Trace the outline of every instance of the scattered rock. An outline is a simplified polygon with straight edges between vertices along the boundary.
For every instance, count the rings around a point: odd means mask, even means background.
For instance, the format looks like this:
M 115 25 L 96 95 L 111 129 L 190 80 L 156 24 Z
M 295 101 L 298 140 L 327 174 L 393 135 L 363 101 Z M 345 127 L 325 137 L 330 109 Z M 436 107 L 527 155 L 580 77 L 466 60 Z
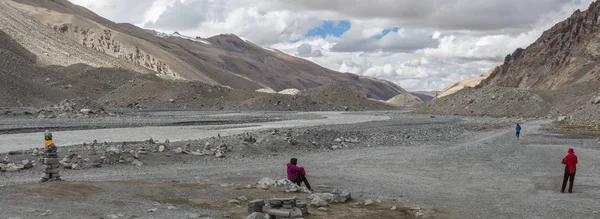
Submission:
M 165 150 L 165 145 L 160 145 L 159 148 L 158 152 L 159 151 L 160 152 L 164 152 Z
M 600 96 L 596 97 L 592 102 L 592 104 L 599 104 L 600 102 Z
M 220 158 L 224 157 L 224 153 L 223 152 L 219 150 L 220 151 L 216 151 L 215 156 L 215 157 Z
M 140 161 L 136 159 L 136 160 L 133 161 L 132 164 L 138 166 L 142 166 L 143 164 L 144 163 Z
M 559 116 L 556 121 L 558 122 L 562 122 L 566 121 L 567 117 L 568 116 Z
M 323 211 L 328 211 L 328 208 L 324 207 L 319 207 L 318 210 Z
M 232 199 L 228 201 L 228 203 L 233 204 L 240 204 L 240 201 L 236 199 Z
M 246 201 L 248 201 L 248 198 L 245 196 L 239 196 L 241 197 L 237 197 L 237 200 L 245 202 Z
M 375 201 L 371 199 L 367 199 L 367 201 L 366 199 L 364 205 L 371 205 L 375 203 Z
M 90 114 L 94 112 L 90 109 L 83 108 L 85 109 L 81 109 L 80 112 L 84 114 Z
M 148 212 L 154 212 L 158 210 L 157 208 L 151 208 L 153 209 L 149 209 Z
M 245 218 L 246 219 L 266 219 L 265 215 L 262 213 L 256 212 L 254 212 L 252 213 Z
M 324 200 L 319 197 L 314 197 L 311 202 L 311 205 L 315 207 L 320 207 L 327 206 L 328 204 L 328 202 Z
M 33 165 L 31 161 L 27 160 L 22 160 L 22 163 L 24 167 L 24 169 L 28 169 L 33 167 Z
M 183 153 L 183 149 L 180 147 L 178 147 L 175 151 L 176 154 L 179 154 Z
M 50 210 L 45 210 L 47 211 L 39 216 L 47 216 L 52 214 L 52 211 Z
M 106 153 L 111 154 L 117 155 L 121 153 L 121 151 L 117 148 L 113 146 L 111 146 L 106 149 Z
M 390 210 L 393 211 L 397 210 L 397 206 L 392 206 Z
M 113 219 L 117 219 L 120 217 L 117 215 L 108 215 L 108 218 Z
M 333 200 L 335 202 L 339 202 L 343 203 L 348 201 L 348 200 L 352 199 L 351 194 L 349 191 L 337 191 L 337 190 L 332 193 L 335 195 L 335 196 Z
M 178 209 L 176 207 L 172 206 L 168 206 L 169 211 L 170 210 L 173 210 Z

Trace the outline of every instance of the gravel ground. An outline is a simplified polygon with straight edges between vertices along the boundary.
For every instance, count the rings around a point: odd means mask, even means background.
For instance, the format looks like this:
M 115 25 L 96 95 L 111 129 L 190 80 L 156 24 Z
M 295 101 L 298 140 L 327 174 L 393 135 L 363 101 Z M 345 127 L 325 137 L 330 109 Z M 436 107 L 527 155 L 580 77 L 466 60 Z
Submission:
M 249 133 L 258 140 L 256 144 L 241 144 L 239 135 L 186 142 L 174 142 L 171 149 L 190 142 L 195 148 L 206 142 L 220 141 L 234 147 L 222 160 L 211 156 L 197 156 L 176 154 L 172 152 L 155 153 L 139 159 L 146 164 L 140 167 L 129 164 L 118 164 L 81 170 L 62 170 L 61 175 L 70 183 L 79 182 L 83 185 L 51 187 L 61 182 L 42 184 L 35 183 L 41 175 L 39 169 L 27 170 L 14 173 L 0 173 L 0 192 L 7 195 L 0 197 L 2 216 L 27 218 L 42 213 L 26 211 L 32 209 L 52 209 L 52 213 L 45 218 L 97 218 L 103 215 L 122 213 L 128 217 L 135 215 L 141 218 L 179 218 L 192 211 L 204 215 L 223 216 L 222 212 L 208 211 L 206 207 L 176 206 L 181 210 L 167 211 L 165 204 L 158 204 L 148 196 L 154 194 L 162 199 L 199 197 L 206 200 L 224 201 L 246 191 L 234 188 L 254 183 L 265 177 L 277 179 L 285 177 L 284 165 L 290 157 L 299 157 L 299 164 L 307 168 L 310 182 L 319 190 L 334 188 L 348 189 L 356 196 L 374 197 L 432 210 L 429 216 L 436 218 L 598 218 L 600 207 L 599 176 L 598 145 L 594 138 L 550 134 L 542 129 L 548 121 L 526 121 L 523 125 L 522 139 L 518 140 L 513 136 L 513 121 L 478 117 L 439 117 L 417 116 L 400 113 L 380 112 L 373 114 L 389 116 L 391 120 L 356 124 L 330 125 L 284 129 L 274 134 L 269 130 Z M 559 163 L 569 146 L 574 148 L 580 159 L 574 194 L 562 194 L 558 192 L 562 179 L 563 165 Z M 335 138 L 358 138 L 359 142 L 334 150 Z M 42 196 L 48 187 L 57 194 L 74 191 L 49 202 Z M 232 184 L 230 194 L 214 186 L 224 183 Z M 294 145 L 284 142 L 288 131 L 298 143 Z M 61 148 L 61 152 L 83 150 L 81 146 Z M 304 143 L 312 139 L 319 140 L 316 145 Z M 146 212 L 154 206 L 158 206 L 158 212 Z M 280 142 L 277 147 L 268 145 L 271 141 Z M 138 147 L 135 143 L 124 147 Z

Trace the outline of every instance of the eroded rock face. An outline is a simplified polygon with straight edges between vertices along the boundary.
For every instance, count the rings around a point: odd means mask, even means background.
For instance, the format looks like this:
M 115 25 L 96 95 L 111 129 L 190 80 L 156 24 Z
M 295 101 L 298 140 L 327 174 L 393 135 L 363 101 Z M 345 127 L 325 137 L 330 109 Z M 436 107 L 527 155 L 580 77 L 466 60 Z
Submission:
M 596 63 L 600 58 L 600 28 L 598 24 L 598 15 L 600 11 L 600 3 L 594 1 L 586 11 L 576 11 L 566 20 L 557 24 L 552 28 L 544 33 L 537 41 L 525 49 L 520 48 L 506 57 L 503 64 L 492 72 L 490 76 L 481 83 L 482 86 L 497 86 L 536 89 L 558 89 L 574 83 L 586 81 L 600 81 L 600 67 Z

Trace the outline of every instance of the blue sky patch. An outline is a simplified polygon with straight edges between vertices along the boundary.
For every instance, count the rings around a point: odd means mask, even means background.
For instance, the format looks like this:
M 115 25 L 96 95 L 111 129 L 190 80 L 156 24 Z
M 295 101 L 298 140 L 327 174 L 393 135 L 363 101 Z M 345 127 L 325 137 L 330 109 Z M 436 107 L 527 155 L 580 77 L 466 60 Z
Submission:
M 328 36 L 333 36 L 338 37 L 340 36 L 351 28 L 351 22 L 348 20 L 339 20 L 335 21 L 331 20 L 325 20 L 327 21 L 322 21 L 321 25 L 318 26 L 310 30 L 306 33 L 304 37 L 306 38 L 311 37 L 316 37 L 325 38 Z
M 399 30 L 399 28 L 395 27 L 393 28 L 388 28 L 383 30 L 381 34 L 375 36 L 373 37 L 377 40 L 379 40 L 391 32 L 396 32 L 396 34 Z

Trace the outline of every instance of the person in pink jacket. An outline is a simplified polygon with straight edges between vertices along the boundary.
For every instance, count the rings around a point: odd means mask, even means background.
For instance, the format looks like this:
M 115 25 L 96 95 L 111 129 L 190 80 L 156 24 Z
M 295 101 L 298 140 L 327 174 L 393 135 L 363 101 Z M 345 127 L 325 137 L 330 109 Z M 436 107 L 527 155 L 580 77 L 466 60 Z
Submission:
M 302 182 L 305 184 L 308 189 L 312 191 L 312 189 L 309 183 L 306 178 L 306 172 L 304 168 L 302 167 L 297 166 L 297 159 L 293 157 L 290 161 L 290 163 L 286 164 L 287 168 L 287 170 L 288 180 L 289 180 L 295 183 L 300 187 Z

